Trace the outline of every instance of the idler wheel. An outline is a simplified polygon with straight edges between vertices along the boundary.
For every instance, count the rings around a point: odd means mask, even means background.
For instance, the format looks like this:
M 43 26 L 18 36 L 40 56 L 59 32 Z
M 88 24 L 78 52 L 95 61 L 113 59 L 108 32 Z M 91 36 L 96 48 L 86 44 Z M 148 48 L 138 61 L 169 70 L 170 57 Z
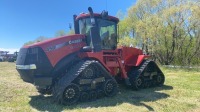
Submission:
M 81 98 L 80 99 L 82 102 L 90 100 L 89 99 L 89 94 L 87 92 L 83 92 L 82 94 L 81 92 Z

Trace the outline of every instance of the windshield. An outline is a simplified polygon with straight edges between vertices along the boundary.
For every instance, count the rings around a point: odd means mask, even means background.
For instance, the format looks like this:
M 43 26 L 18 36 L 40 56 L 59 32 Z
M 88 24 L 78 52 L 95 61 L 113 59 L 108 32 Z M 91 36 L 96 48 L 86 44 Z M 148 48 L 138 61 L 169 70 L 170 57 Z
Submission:
M 98 18 L 97 20 L 96 18 L 97 25 L 98 27 L 101 40 L 102 49 L 115 49 L 117 45 L 117 27 L 115 22 L 110 21 Z M 90 32 L 91 24 L 91 20 L 90 18 L 86 18 L 84 19 L 80 19 L 79 22 L 79 28 L 80 34 L 85 34 L 87 37 L 87 44 L 90 45 Z
M 115 49 L 117 45 L 117 32 L 116 23 L 111 21 L 101 19 L 97 19 L 97 22 L 99 27 L 99 31 L 102 43 L 102 49 Z
M 88 35 L 91 25 L 91 20 L 88 18 L 84 19 L 80 19 L 79 22 L 79 28 L 80 34 L 86 34 L 88 37 L 87 33 Z

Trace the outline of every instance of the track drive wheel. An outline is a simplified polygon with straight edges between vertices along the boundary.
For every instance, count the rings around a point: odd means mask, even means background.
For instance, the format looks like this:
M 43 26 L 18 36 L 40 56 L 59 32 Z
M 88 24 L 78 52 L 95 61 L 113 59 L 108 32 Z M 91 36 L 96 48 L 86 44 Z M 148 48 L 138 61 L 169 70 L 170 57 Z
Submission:
M 105 95 L 110 97 L 116 95 L 118 91 L 118 89 L 117 84 L 114 80 L 111 79 L 107 80 L 104 84 L 104 91 Z
M 78 85 L 71 83 L 70 85 L 66 87 L 63 93 L 63 102 L 61 103 L 68 105 L 76 103 L 79 99 L 80 95 L 80 90 Z
M 98 71 L 97 67 L 94 66 L 90 66 L 86 68 L 81 74 L 82 78 L 89 79 L 94 78 L 98 75 Z

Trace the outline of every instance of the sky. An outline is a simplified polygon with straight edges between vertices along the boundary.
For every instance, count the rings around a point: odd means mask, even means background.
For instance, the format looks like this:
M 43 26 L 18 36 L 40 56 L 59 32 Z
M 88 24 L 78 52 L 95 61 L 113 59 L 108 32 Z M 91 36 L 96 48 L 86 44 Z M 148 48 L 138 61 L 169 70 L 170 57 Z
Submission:
M 69 24 L 73 24 L 73 15 L 76 14 L 78 15 L 82 12 L 88 12 L 87 10 L 89 6 L 92 7 L 94 12 L 101 13 L 103 9 L 108 11 L 109 15 L 116 16 L 117 12 L 120 10 L 125 13 L 127 12 L 128 8 L 135 4 L 136 0 L 0 0 L 0 51 L 5 50 L 10 51 L 10 53 L 20 49 L 23 45 L 25 43 L 29 41 L 35 40 L 38 36 L 43 36 L 51 38 L 51 37 L 55 37 L 55 33 L 60 30 L 69 31 Z

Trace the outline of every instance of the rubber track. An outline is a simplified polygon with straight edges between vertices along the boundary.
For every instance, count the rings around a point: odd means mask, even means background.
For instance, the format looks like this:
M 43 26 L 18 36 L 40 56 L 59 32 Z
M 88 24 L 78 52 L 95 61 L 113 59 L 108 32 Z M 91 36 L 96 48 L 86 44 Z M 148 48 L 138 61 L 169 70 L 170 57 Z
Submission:
M 54 101 L 58 103 L 63 104 L 63 100 L 62 95 L 65 89 L 73 80 L 70 80 L 76 78 L 83 70 L 83 66 L 86 66 L 88 62 L 85 63 L 84 61 L 80 61 L 79 63 L 74 66 L 69 70 L 68 71 L 63 77 L 59 79 L 57 83 L 56 82 L 53 88 L 53 95 Z
M 146 60 L 143 62 L 142 63 L 139 67 L 140 68 L 136 68 L 128 74 L 130 78 L 131 77 L 135 78 L 141 75 L 144 71 L 146 66 L 149 64 L 150 60 Z
M 150 60 L 146 60 L 144 61 L 143 61 L 141 65 L 140 65 L 138 69 L 136 68 L 132 71 L 130 72 L 129 77 L 135 79 L 138 77 L 142 76 L 143 78 L 142 74 L 145 72 L 146 66 L 147 68 L 150 63 L 154 63 L 155 67 L 157 67 L 157 72 L 164 74 L 162 72 L 154 61 Z M 136 91 L 138 88 L 136 88 L 133 86 Z M 144 81 L 148 81 L 146 80 L 144 79 Z
M 141 75 L 144 71 L 147 66 L 151 61 L 149 60 L 145 60 L 145 63 L 144 61 L 138 71 L 138 75 Z
M 154 61 L 150 60 L 145 60 L 140 67 L 138 71 L 138 75 L 144 74 L 143 73 L 145 69 L 151 61 L 153 63 L 155 64 L 155 67 L 157 67 L 158 72 L 162 73 L 162 72 Z
M 62 96 L 64 95 L 62 95 L 66 87 L 78 77 L 84 69 L 86 69 L 89 65 L 93 64 L 97 64 L 99 68 L 103 73 L 103 74 L 105 77 L 106 78 L 112 79 L 117 83 L 116 81 L 104 67 L 98 62 L 94 60 L 87 60 L 85 61 L 81 61 L 75 65 L 69 70 L 68 71 L 63 77 L 58 80 L 58 82 L 54 85 L 53 90 L 53 94 L 54 102 L 56 102 L 62 104 L 63 104 L 63 101 L 64 103 Z

